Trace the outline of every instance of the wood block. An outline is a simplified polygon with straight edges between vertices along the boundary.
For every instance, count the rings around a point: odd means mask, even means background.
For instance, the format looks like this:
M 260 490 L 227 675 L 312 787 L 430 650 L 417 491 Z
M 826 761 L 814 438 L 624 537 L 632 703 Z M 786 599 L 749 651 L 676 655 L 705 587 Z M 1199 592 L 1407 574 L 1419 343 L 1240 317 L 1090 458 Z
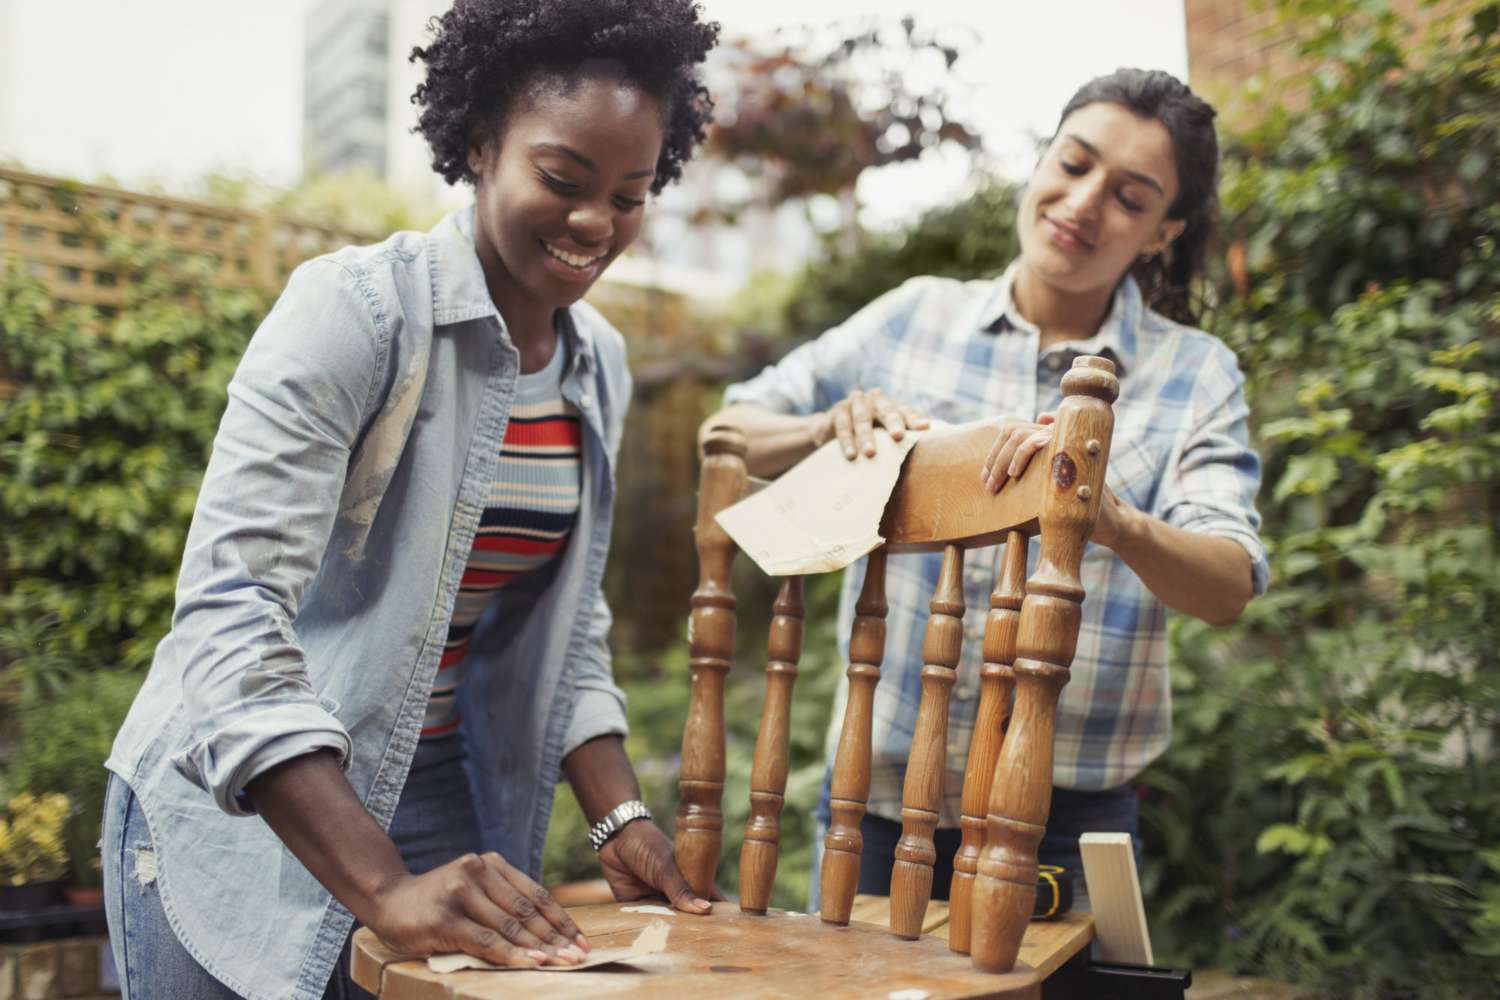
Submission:
M 1080 838 L 1080 848 L 1099 946 L 1098 958 L 1103 962 L 1149 966 L 1153 964 L 1153 956 L 1130 836 L 1125 833 L 1085 833 Z

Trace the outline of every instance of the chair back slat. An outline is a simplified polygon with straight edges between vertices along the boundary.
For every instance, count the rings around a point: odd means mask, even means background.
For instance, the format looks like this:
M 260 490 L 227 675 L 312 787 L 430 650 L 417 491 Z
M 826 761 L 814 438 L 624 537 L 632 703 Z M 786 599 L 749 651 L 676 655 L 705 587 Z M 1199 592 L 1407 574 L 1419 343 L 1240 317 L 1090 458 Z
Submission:
M 750 811 L 741 852 L 741 910 L 751 913 L 765 913 L 769 903 L 778 860 L 781 815 L 788 771 L 791 699 L 803 647 L 804 625 L 803 577 L 795 576 L 784 579 L 774 605 L 768 640 L 767 688 L 753 760 L 750 787 Z
M 979 702 L 962 791 L 961 842 L 954 860 L 954 872 L 950 895 L 950 948 L 961 955 L 969 952 L 972 888 L 984 839 L 990 791 L 1014 691 L 1013 663 L 1016 656 L 1019 615 L 1024 595 L 1030 539 L 1021 531 L 1013 531 L 1008 534 L 985 625 Z
M 689 648 L 692 683 L 684 731 L 674 849 L 677 862 L 693 890 L 700 898 L 711 899 L 721 850 L 723 820 L 721 806 L 725 766 L 724 685 L 734 655 L 737 607 L 731 584 L 731 568 L 738 547 L 714 519 L 719 512 L 738 500 L 745 491 L 747 442 L 741 433 L 717 427 L 705 439 L 695 537 L 700 570 L 699 585 L 692 595 L 689 622 Z
M 979 472 L 997 433 L 994 421 L 981 421 L 925 431 L 919 444 L 908 456 L 886 507 L 880 530 L 891 552 L 940 551 L 948 544 L 958 544 L 967 549 L 1003 543 L 1012 529 L 1036 534 L 1044 476 L 1032 474 L 1032 470 L 993 495 L 980 480 Z
M 891 879 L 891 931 L 898 936 L 914 940 L 921 934 L 923 920 L 930 897 L 936 853 L 934 836 L 945 786 L 949 699 L 962 649 L 964 602 L 962 582 L 964 551 L 960 545 L 950 544 L 944 548 L 941 567 L 924 638 L 921 695 L 903 790 L 902 835 L 897 844 Z
M 863 841 L 859 826 L 866 810 L 870 781 L 873 698 L 885 650 L 887 604 L 885 595 L 886 549 L 881 547 L 869 554 L 849 643 L 848 696 L 831 778 L 830 801 L 831 821 L 825 839 L 820 881 L 822 921 L 842 926 L 849 923 L 857 887 Z
M 1061 687 L 1067 683 L 1080 625 L 1083 590 L 1079 573 L 1085 546 L 1098 515 L 1113 428 L 1112 403 L 1119 393 L 1112 363 L 1102 358 L 1081 357 L 1062 381 L 1064 399 L 1058 411 L 1055 429 L 1042 466 L 1047 475 L 1040 514 L 1039 562 L 1026 587 L 1017 640 L 1015 705 L 990 792 L 985 841 L 973 889 L 971 955 L 975 967 L 990 971 L 1012 970 L 1034 905 L 1038 872 L 1037 853 L 1051 805 L 1056 706 Z

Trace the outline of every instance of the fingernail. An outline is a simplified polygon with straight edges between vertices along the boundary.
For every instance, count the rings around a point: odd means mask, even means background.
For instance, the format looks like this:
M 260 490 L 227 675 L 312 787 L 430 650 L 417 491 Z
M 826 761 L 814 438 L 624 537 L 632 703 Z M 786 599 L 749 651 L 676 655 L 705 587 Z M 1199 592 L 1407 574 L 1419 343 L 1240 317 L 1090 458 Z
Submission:
M 584 934 L 580 932 L 574 939 L 578 945 L 583 951 L 587 952 L 591 950 L 591 945 Z
M 583 961 L 585 957 L 584 952 L 577 945 L 570 945 L 560 951 L 559 955 L 572 961 L 577 962 Z
M 711 903 L 701 898 L 695 898 L 693 901 L 695 905 L 701 909 L 711 909 Z
M 1011 477 L 1015 477 L 1017 474 L 1017 470 L 1014 463 L 1009 467 L 1007 474 Z
M 855 449 L 851 447 L 846 447 L 845 452 L 846 458 L 854 458 L 856 454 Z
M 549 957 L 546 953 L 536 949 L 531 949 L 526 952 L 526 956 L 540 963 L 546 962 Z

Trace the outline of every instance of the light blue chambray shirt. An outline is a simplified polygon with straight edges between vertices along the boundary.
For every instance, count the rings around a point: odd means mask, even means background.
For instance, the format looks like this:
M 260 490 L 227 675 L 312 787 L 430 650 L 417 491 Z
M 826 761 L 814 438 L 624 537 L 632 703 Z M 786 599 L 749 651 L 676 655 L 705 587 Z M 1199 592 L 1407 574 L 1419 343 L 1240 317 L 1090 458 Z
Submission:
M 1127 277 L 1117 289 L 1110 312 L 1095 337 L 1039 350 L 1039 330 L 1016 312 L 1010 293 L 1015 265 L 1000 279 L 968 282 L 929 277 L 912 279 L 754 378 L 728 390 L 724 402 L 754 404 L 782 413 L 806 414 L 827 409 L 854 388 L 878 388 L 932 417 L 954 423 L 1011 415 L 1030 419 L 1061 404 L 1060 380 L 1077 354 L 1103 354 L 1117 363 L 1121 383 L 1106 482 L 1122 500 L 1179 528 L 1234 539 L 1249 553 L 1257 594 L 1266 587 L 1268 572 L 1254 501 L 1260 482 L 1260 460 L 1248 442 L 1243 380 L 1233 353 L 1219 340 L 1146 309 L 1135 281 Z M 1090 543 L 1080 572 L 1086 593 L 1077 650 L 1058 707 L 1054 782 L 1063 788 L 1099 790 L 1126 783 L 1166 749 L 1171 731 L 1165 607 L 1124 563 L 1106 549 Z M 923 639 L 941 554 L 891 555 L 887 569 L 887 641 L 882 677 L 875 690 L 870 813 L 899 821 L 903 780 L 919 706 Z M 966 552 L 964 644 L 951 704 L 942 827 L 958 827 L 963 772 L 977 709 L 984 624 L 1001 548 L 996 546 Z M 864 568 L 863 560 L 845 572 L 838 630 L 844 657 Z M 831 762 L 847 699 L 847 679 L 841 683 L 829 732 L 828 753 Z
M 411 763 L 459 583 L 494 472 L 517 384 L 519 357 L 491 300 L 474 247 L 472 208 L 451 215 L 429 233 L 398 233 L 377 247 L 349 248 L 302 265 L 251 341 L 233 381 L 186 543 L 173 622 L 106 764 L 132 787 L 147 820 L 158 859 L 160 896 L 171 924 L 194 959 L 228 986 L 250 998 L 319 1000 L 353 920 L 246 805 L 244 785 L 270 766 L 321 747 L 337 751 L 354 790 L 382 827 L 389 825 Z M 525 619 L 497 628 L 495 613 L 480 618 L 460 699 L 483 844 L 537 878 L 562 757 L 591 737 L 625 732 L 624 695 L 613 683 L 605 639 L 611 620 L 600 589 L 610 535 L 614 465 L 631 390 L 623 339 L 594 309 L 580 303 L 562 326 L 570 347 L 562 394 L 580 410 L 584 432 L 583 490 L 577 526 L 550 588 Z

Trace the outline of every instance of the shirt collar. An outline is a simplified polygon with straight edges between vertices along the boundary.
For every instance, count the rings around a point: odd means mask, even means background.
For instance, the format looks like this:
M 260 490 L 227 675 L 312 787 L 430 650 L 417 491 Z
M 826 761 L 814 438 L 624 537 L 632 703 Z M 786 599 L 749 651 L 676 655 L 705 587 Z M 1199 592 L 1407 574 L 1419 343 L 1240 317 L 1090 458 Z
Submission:
M 492 301 L 474 243 L 474 208 L 473 204 L 449 213 L 427 235 L 432 286 L 435 323 L 441 325 L 458 323 L 486 316 L 494 316 L 504 331 L 504 321 Z M 591 330 L 586 315 L 573 308 L 568 308 L 559 319 L 558 328 L 566 339 L 571 356 L 584 366 L 590 366 L 594 355 Z
M 1139 287 L 1132 276 L 1127 273 L 1115 290 L 1109 311 L 1097 332 L 1090 338 L 1056 344 L 1049 348 L 1043 355 L 1061 352 L 1077 355 L 1106 355 L 1114 362 L 1119 374 L 1123 375 L 1134 363 L 1143 305 Z M 980 326 L 984 331 L 997 334 L 1011 332 L 1038 334 L 1037 327 L 1021 315 L 1014 305 L 1012 290 L 1020 262 L 1015 260 L 994 283 L 992 298 L 980 315 Z

